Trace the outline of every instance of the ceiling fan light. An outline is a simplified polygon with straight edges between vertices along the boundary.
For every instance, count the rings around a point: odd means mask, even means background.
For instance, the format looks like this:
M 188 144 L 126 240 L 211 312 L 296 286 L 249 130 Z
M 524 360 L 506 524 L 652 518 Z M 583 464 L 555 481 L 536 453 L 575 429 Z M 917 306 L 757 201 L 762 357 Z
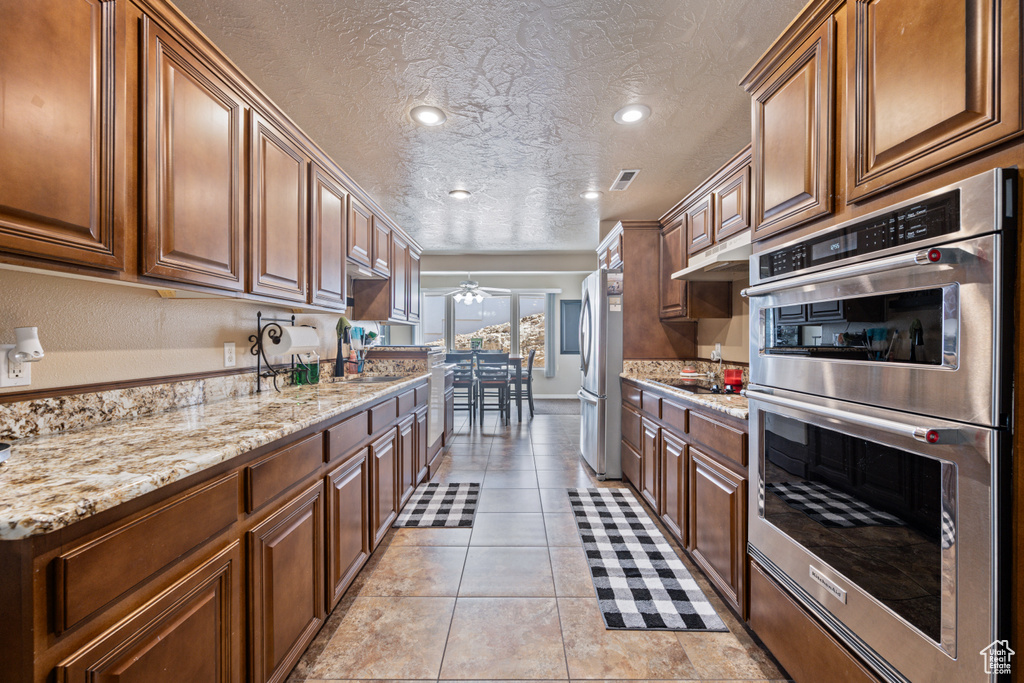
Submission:
M 476 303 L 482 303 L 484 299 L 483 295 L 479 293 L 475 294 L 475 299 Z
M 466 297 L 464 293 L 459 293 L 454 295 L 454 300 L 457 302 L 461 303 Z

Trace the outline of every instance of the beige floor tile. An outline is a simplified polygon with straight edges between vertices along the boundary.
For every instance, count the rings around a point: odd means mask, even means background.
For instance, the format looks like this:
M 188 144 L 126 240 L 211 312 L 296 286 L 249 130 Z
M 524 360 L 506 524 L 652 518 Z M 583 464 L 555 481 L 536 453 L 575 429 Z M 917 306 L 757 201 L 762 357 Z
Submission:
M 580 471 L 568 473 L 553 471 L 538 471 L 537 474 L 538 483 L 541 488 L 586 488 L 595 486 L 596 480 L 591 478 L 587 473 Z
M 430 480 L 435 483 L 482 483 L 485 476 L 485 470 L 461 470 L 449 469 L 448 471 L 440 473 Z
M 537 469 L 532 457 L 527 457 L 520 455 L 501 455 L 490 455 L 487 467 L 487 472 L 504 471 L 531 471 Z
M 477 510 L 481 513 L 515 512 L 532 513 L 538 513 L 542 511 L 540 498 L 537 488 L 490 488 L 481 490 Z
M 539 547 L 546 546 L 547 542 L 542 514 L 536 513 L 482 513 L 478 512 L 475 519 L 470 546 L 530 546 Z
M 488 466 L 489 456 L 486 454 L 468 455 L 451 455 L 446 458 L 451 470 L 485 470 Z
M 441 679 L 567 679 L 566 663 L 560 635 L 557 604 L 553 598 L 460 598 L 456 605 L 441 670 Z
M 566 656 L 571 677 L 585 679 L 692 679 L 698 677 L 697 672 L 688 658 L 675 633 L 666 631 L 606 630 L 596 598 L 558 598 L 558 604 Z
M 400 679 L 436 679 L 440 671 L 442 657 L 455 604 L 455 598 L 383 597 L 360 597 L 355 600 L 341 624 L 309 673 L 309 678 L 330 680 L 359 678 Z
M 486 489 L 491 488 L 535 488 L 537 485 L 537 478 L 538 474 L 532 470 L 522 471 L 498 471 L 488 470 L 483 480 L 482 488 Z
M 547 488 L 541 487 L 539 492 L 542 504 L 542 508 L 545 513 L 571 513 L 571 507 L 566 488 Z
M 580 464 L 574 459 L 566 458 L 559 456 L 552 456 L 538 455 L 534 457 L 536 469 L 540 471 L 552 471 L 569 472 L 576 471 L 585 472 L 584 465 Z
M 575 523 L 573 515 L 568 513 L 545 513 L 544 517 L 547 536 L 549 546 L 582 546 L 582 542 Z
M 694 633 L 676 632 L 677 637 L 694 666 L 703 679 L 752 679 L 781 677 L 780 672 L 763 654 L 755 645 L 753 653 L 742 644 L 738 638 L 731 633 Z
M 459 591 L 459 597 L 553 597 L 555 593 L 550 560 L 547 547 L 488 547 L 471 547 L 467 556 Z
M 399 528 L 393 530 L 393 536 L 391 542 L 391 546 L 468 546 L 472 531 L 468 528 Z
M 467 552 L 466 547 L 420 546 L 396 546 L 392 544 L 388 549 L 360 592 L 359 596 L 456 596 Z
M 534 455 L 541 457 L 571 457 L 574 459 L 579 456 L 574 444 L 563 441 L 556 441 L 558 442 L 542 443 L 535 442 L 533 448 Z
M 549 549 L 556 595 L 560 597 L 595 597 L 595 592 L 589 568 L 581 547 L 550 547 Z

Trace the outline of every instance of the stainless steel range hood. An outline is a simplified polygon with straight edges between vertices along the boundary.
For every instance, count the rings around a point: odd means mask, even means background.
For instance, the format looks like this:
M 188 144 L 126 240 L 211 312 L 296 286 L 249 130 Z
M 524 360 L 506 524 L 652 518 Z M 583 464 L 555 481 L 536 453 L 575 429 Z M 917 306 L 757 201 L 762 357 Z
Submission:
M 749 231 L 715 245 L 689 258 L 687 267 L 672 273 L 671 278 L 679 280 L 702 281 L 734 281 L 747 279 L 750 273 L 749 258 L 752 252 L 750 232 Z

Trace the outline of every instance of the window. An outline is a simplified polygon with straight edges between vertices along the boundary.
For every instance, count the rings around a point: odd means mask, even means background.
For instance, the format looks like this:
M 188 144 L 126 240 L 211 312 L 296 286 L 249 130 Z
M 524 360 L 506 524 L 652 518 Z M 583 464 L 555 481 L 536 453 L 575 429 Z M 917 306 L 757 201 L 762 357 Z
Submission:
M 446 305 L 446 297 L 439 293 L 424 293 L 421 308 L 421 323 L 419 327 L 420 343 L 432 346 L 445 346 L 447 316 Z
M 536 350 L 534 368 L 545 368 L 547 327 L 546 314 L 546 295 L 541 293 L 535 294 L 525 294 L 519 294 L 519 343 L 520 353 L 525 359 L 531 350 Z
M 510 354 L 512 346 L 511 319 L 511 298 L 507 296 L 492 296 L 481 301 L 468 304 L 454 302 L 454 335 L 451 349 L 474 349 L 473 340 L 480 340 L 478 348 L 503 351 Z
M 572 354 L 576 355 L 580 354 L 579 322 L 582 300 L 561 300 L 561 309 L 560 353 L 567 355 Z

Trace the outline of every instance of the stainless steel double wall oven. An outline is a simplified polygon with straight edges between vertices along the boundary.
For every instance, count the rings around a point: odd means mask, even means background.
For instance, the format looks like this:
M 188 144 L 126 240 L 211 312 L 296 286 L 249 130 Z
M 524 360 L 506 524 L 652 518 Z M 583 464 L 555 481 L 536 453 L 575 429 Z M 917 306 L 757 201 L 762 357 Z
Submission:
M 981 649 L 1009 634 L 1002 623 L 1009 606 L 1003 588 L 1007 563 L 1001 559 L 1005 534 L 1012 349 L 1010 331 L 1016 195 L 1013 172 L 998 169 L 757 255 L 751 258 L 750 315 L 751 324 L 750 445 L 754 473 L 750 494 L 749 543 L 752 556 L 888 681 L 988 681 Z

